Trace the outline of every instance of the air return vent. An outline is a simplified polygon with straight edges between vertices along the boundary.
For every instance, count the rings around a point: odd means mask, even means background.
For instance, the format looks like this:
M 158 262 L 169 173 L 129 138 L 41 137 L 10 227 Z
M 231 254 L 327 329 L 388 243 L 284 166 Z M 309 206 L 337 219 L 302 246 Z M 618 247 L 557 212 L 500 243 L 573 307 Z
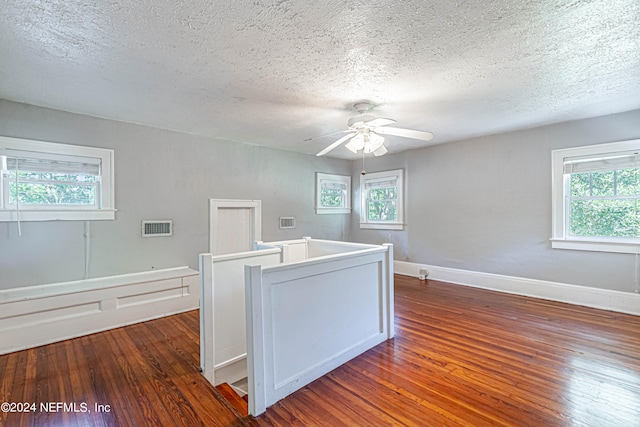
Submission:
M 171 220 L 142 220 L 142 237 L 151 237 L 172 236 L 173 229 Z
M 294 217 L 281 217 L 279 218 L 280 222 L 280 229 L 291 229 L 296 228 L 296 218 Z

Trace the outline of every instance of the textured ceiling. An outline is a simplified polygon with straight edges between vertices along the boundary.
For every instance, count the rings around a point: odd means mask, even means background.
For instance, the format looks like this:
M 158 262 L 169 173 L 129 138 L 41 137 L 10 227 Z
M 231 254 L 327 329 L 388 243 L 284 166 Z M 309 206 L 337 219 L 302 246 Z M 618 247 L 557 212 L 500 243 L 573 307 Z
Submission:
M 369 100 L 376 104 L 373 114 L 398 120 L 394 126 L 434 132 L 435 138 L 427 143 L 387 136 L 387 145 L 392 152 L 472 137 L 640 108 L 640 0 L 565 1 L 498 0 L 452 1 L 329 0 L 322 2 L 303 0 L 178 1 L 174 0 L 3 0 L 0 5 L 0 98 L 79 113 L 210 136 L 216 138 L 315 154 L 341 135 L 333 135 L 304 143 L 305 139 L 344 129 L 356 101 Z M 343 146 L 330 153 L 337 157 L 351 158 Z

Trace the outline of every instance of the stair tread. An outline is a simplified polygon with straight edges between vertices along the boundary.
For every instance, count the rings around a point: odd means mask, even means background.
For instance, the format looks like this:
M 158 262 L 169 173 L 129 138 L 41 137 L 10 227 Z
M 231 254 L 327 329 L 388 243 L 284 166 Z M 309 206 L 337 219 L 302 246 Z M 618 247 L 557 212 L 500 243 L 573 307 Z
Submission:
M 235 392 L 231 386 L 227 383 L 223 383 L 215 387 L 218 392 L 238 411 L 240 415 L 244 416 L 248 416 L 248 399 L 246 400 Z

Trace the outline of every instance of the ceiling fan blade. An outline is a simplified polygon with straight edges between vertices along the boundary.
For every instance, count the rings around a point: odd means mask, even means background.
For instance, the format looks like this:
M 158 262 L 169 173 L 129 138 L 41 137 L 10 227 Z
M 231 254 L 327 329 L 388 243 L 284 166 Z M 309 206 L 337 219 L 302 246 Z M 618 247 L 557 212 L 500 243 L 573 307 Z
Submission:
M 339 130 L 341 131 L 337 131 L 326 134 L 321 135 L 304 139 L 303 142 L 307 142 L 322 138 L 340 133 L 350 132 L 350 130 Z
M 375 119 L 365 122 L 365 125 L 371 127 L 385 126 L 396 122 L 395 120 L 387 118 L 375 118 Z
M 429 132 L 407 129 L 391 127 L 378 127 L 374 129 L 375 133 L 386 135 L 391 135 L 420 140 L 427 141 L 431 140 L 433 137 L 433 133 Z
M 355 135 L 357 134 L 355 133 L 351 133 L 339 139 L 327 147 L 317 154 L 315 155 L 318 156 L 322 156 L 326 154 L 334 149 L 344 142 L 346 141 Z

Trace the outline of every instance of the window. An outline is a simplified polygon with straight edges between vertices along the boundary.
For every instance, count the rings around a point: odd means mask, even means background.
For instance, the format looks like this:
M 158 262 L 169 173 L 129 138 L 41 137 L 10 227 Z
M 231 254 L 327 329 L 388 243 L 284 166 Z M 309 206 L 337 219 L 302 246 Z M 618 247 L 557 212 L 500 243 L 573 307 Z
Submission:
M 345 176 L 321 173 L 316 173 L 316 214 L 339 214 L 351 212 L 351 176 Z
M 0 221 L 82 220 L 114 219 L 113 162 L 114 154 L 113 150 L 27 140 L 4 137 L 0 137 Z
M 553 228 L 552 247 L 556 248 L 631 253 L 636 253 L 640 248 L 640 140 L 635 140 L 553 151 Z
M 403 170 L 394 170 L 385 172 L 369 173 L 361 176 L 360 180 L 361 198 L 361 217 L 360 228 L 402 230 L 404 228 L 403 205 Z

